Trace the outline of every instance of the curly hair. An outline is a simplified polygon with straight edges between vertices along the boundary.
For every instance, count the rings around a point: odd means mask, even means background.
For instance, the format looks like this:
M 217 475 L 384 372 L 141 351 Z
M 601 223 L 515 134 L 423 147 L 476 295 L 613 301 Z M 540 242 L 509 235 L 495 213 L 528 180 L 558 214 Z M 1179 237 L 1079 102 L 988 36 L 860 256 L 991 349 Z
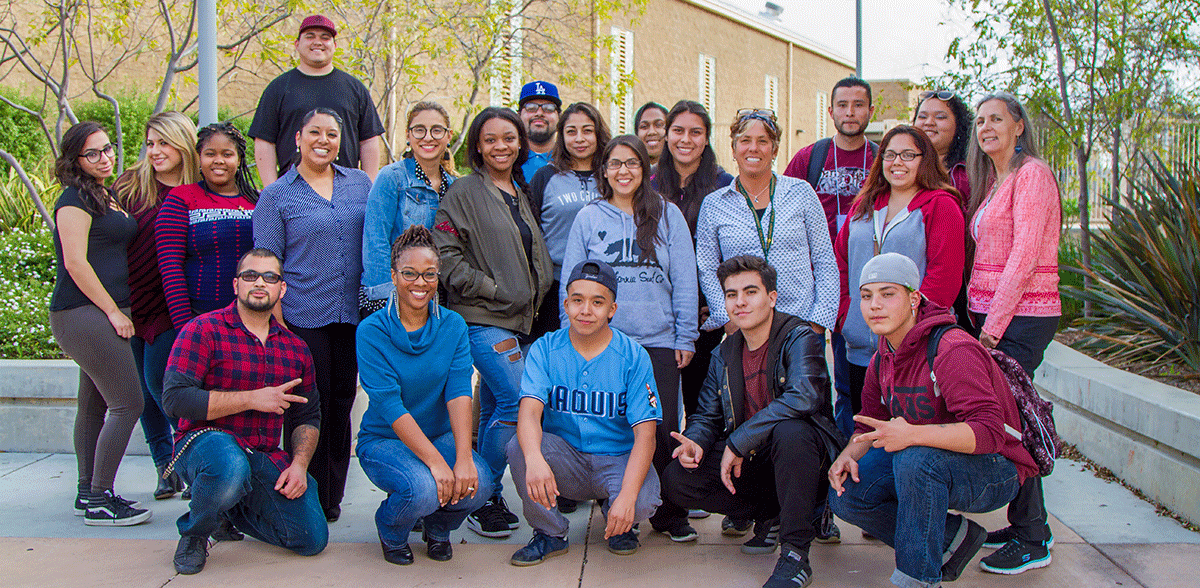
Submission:
M 230 139 L 236 146 L 239 161 L 235 177 L 235 183 L 241 195 L 252 202 L 258 202 L 259 192 L 253 181 L 253 176 L 250 172 L 246 156 L 247 146 L 247 141 L 240 131 L 231 123 L 226 121 L 209 124 L 199 130 L 196 146 L 196 153 L 202 153 L 207 142 L 213 137 L 219 134 L 224 135 Z
M 954 94 L 947 100 L 938 99 L 946 104 L 955 118 L 955 132 L 944 161 L 948 171 L 956 165 L 965 162 L 968 148 L 971 138 L 973 123 L 973 117 L 968 107 L 958 95 Z M 916 125 L 921 106 L 931 98 L 937 98 L 937 92 L 922 93 L 913 114 L 913 124 Z M 964 200 L 969 196 L 964 194 L 962 196 Z
M 87 211 L 93 215 L 99 214 L 109 207 L 114 198 L 111 190 L 85 171 L 79 162 L 86 142 L 93 134 L 106 131 L 103 126 L 96 122 L 86 121 L 75 124 L 64 133 L 60 143 L 60 154 L 55 163 L 54 170 L 56 178 L 63 187 L 75 188 L 80 192 Z

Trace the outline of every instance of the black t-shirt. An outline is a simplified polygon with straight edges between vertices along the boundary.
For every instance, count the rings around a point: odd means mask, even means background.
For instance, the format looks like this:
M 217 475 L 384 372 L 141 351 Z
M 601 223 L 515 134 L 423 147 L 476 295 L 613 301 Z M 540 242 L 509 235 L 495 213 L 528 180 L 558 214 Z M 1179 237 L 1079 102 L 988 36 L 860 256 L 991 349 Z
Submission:
M 340 150 L 335 164 L 358 169 L 360 160 L 359 141 L 383 134 L 384 129 L 368 90 L 360 80 L 336 68 L 325 76 L 309 76 L 295 69 L 285 72 L 269 83 L 262 95 L 248 133 L 251 137 L 274 143 L 280 176 L 290 166 L 296 149 L 295 138 L 304 116 L 316 107 L 328 107 L 339 113 L 343 120 Z
M 520 215 L 519 203 L 516 196 L 503 190 L 500 190 L 504 196 L 509 208 L 510 214 L 519 232 L 527 259 L 528 264 L 532 272 L 534 267 L 532 253 L 532 232 L 530 227 Z
M 133 216 L 108 208 L 103 215 L 93 215 L 88 237 L 87 260 L 108 293 L 119 307 L 128 307 L 130 303 L 130 289 L 128 283 L 127 248 L 137 232 L 138 225 Z M 59 233 L 55 229 L 54 240 L 57 262 L 56 281 L 50 304 L 50 311 L 67 310 L 94 303 L 79 289 L 66 269 L 63 260 L 63 251 Z M 87 207 L 78 189 L 69 186 L 62 194 L 55 205 L 55 213 L 64 207 L 71 206 L 87 211 Z

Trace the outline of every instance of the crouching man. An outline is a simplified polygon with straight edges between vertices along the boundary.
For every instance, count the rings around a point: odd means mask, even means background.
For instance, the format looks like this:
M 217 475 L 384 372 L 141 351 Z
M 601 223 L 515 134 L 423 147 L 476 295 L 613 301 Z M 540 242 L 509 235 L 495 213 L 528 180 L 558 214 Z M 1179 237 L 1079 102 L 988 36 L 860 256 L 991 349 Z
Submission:
M 801 588 L 810 584 L 813 576 L 807 551 L 817 532 L 828 490 L 826 471 L 845 443 L 833 420 L 830 383 L 824 355 L 825 341 L 805 320 L 775 310 L 777 271 L 761 258 L 746 255 L 727 259 L 717 269 L 730 321 L 736 328 L 714 353 L 700 394 L 698 412 L 689 416 L 685 432 L 672 434 L 681 443 L 672 454 L 679 459 L 665 469 L 663 482 L 668 498 L 683 507 L 725 514 L 735 519 L 778 522 L 778 542 L 783 545 L 778 562 L 764 588 Z
M 320 417 L 312 359 L 304 342 L 274 319 L 272 312 L 286 291 L 280 260 L 267 249 L 253 249 L 240 258 L 233 284 L 238 299 L 230 306 L 198 316 L 182 328 L 170 354 L 165 376 L 163 400 L 167 414 L 180 420 L 172 466 L 188 482 L 192 495 L 189 511 L 180 517 L 177 524 L 181 537 L 173 560 L 176 571 L 182 574 L 197 574 L 205 566 L 209 536 L 220 539 L 240 539 L 238 529 L 261 541 L 283 547 L 302 555 L 315 555 L 326 547 L 329 531 L 316 495 L 316 484 L 306 471 L 318 440 Z M 291 456 L 279 447 L 285 412 L 298 424 L 293 433 Z
M 530 542 L 511 557 L 512 565 L 529 566 L 568 551 L 568 521 L 555 507 L 559 495 L 574 500 L 604 499 L 605 533 L 609 551 L 622 556 L 634 553 L 640 545 L 633 524 L 650 517 L 661 503 L 659 479 L 650 466 L 655 449 L 656 428 L 661 416 L 650 357 L 643 347 L 624 334 L 610 328 L 609 321 L 616 311 L 617 278 L 612 268 L 602 261 L 585 260 L 574 267 L 569 276 L 564 304 L 570 327 L 551 332 L 532 344 L 522 380 L 517 433 L 506 447 L 514 485 L 522 499 L 525 518 L 535 531 Z
M 947 510 L 977 513 L 1003 508 L 1016 494 L 1021 481 L 1038 473 L 1035 463 L 1021 442 L 1021 420 L 1005 376 L 985 348 L 960 328 L 946 331 L 938 346 L 933 367 L 928 365 L 929 337 L 934 328 L 956 322 L 952 312 L 923 298 L 918 289 L 921 279 L 914 261 L 898 253 L 886 253 L 872 259 L 862 268 L 860 294 L 861 311 L 873 333 L 880 336 L 879 348 L 867 369 L 861 413 L 853 418 L 857 423 L 854 437 L 828 471 L 834 491 L 833 510 L 837 515 L 894 548 L 896 567 L 890 581 L 900 587 L 933 587 L 957 579 L 985 541 L 987 535 L 982 525 Z

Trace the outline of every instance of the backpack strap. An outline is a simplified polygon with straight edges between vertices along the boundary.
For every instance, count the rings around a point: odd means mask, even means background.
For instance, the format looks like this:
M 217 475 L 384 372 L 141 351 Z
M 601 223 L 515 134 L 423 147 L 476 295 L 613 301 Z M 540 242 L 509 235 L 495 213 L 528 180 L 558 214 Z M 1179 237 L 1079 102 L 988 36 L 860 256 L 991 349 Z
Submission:
M 934 392 L 935 396 L 940 396 L 940 390 L 938 386 L 936 375 L 934 371 L 934 364 L 941 338 L 947 332 L 955 328 L 962 329 L 956 324 L 951 323 L 934 327 L 929 334 L 927 346 L 927 363 L 929 367 L 931 380 L 934 385 Z
M 824 165 L 833 141 L 833 138 L 824 138 L 814 143 L 812 151 L 810 153 L 810 159 L 806 176 L 806 180 L 815 191 L 817 187 L 820 177 L 824 169 Z

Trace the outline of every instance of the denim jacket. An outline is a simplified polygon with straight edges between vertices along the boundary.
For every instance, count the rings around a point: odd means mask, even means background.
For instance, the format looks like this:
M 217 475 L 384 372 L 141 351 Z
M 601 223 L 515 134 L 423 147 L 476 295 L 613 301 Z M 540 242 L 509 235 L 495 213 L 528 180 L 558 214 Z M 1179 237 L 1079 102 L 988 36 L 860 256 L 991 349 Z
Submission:
M 745 382 L 742 370 L 742 354 L 744 338 L 739 330 L 727 337 L 712 357 L 707 375 L 699 395 L 698 410 L 688 418 L 684 435 L 699 445 L 708 455 L 726 445 L 738 456 L 751 459 L 768 443 L 774 425 L 783 420 L 800 419 L 806 421 L 819 432 L 830 460 L 834 460 L 847 442 L 833 422 L 830 383 L 826 366 L 824 337 L 815 333 L 807 323 L 796 317 L 777 311 L 773 315 L 766 360 L 772 401 L 750 418 L 745 418 Z
M 369 300 L 379 300 L 387 298 L 394 288 L 391 278 L 390 254 L 393 241 L 412 224 L 419 224 L 432 229 L 440 200 L 438 193 L 416 175 L 417 161 L 413 158 L 404 158 L 381 169 L 371 189 L 367 204 L 363 240 L 363 267 L 362 282 Z M 443 175 L 447 183 L 453 182 L 453 177 Z

